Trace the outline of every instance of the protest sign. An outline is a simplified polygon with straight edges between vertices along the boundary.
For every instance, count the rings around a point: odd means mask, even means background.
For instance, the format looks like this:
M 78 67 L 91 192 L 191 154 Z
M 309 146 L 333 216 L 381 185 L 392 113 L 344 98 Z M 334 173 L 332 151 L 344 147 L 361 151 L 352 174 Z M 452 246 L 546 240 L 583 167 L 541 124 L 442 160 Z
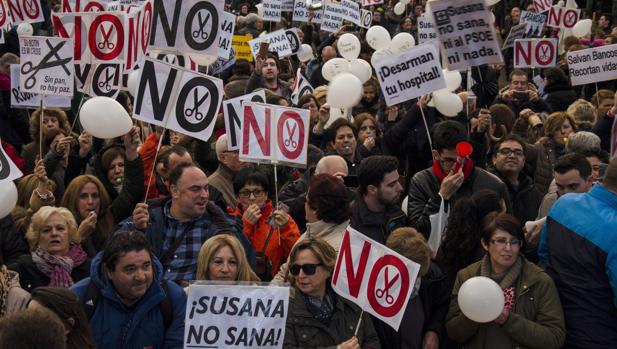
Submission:
M 170 65 L 150 58 L 146 58 L 142 67 L 135 100 L 134 119 L 165 127 L 189 136 L 206 141 L 210 138 L 223 96 L 223 85 L 221 80 L 179 67 Z
M 6 153 L 4 147 L 0 146 L 0 181 L 7 181 L 14 180 L 23 176 L 23 174 Z
M 243 114 L 240 151 L 239 157 L 242 161 L 265 163 L 281 163 L 291 166 L 305 167 L 308 143 L 309 125 L 309 111 L 305 109 L 290 108 L 253 102 L 243 102 Z
M 227 135 L 228 150 L 230 151 L 239 149 L 240 145 L 240 135 L 242 130 L 243 110 L 242 104 L 246 101 L 250 101 L 264 103 L 266 99 L 264 90 L 262 90 L 231 99 L 225 100 L 223 104 L 225 127 Z
M 533 0 L 533 2 L 535 10 L 539 13 L 543 13 L 547 11 L 549 11 L 552 6 L 553 2 L 553 0 Z
M 546 14 L 538 13 L 527 11 L 521 11 L 520 23 L 527 23 L 526 36 L 531 38 L 536 37 L 541 37 L 543 30 L 544 23 L 545 23 L 548 16 Z
M 439 60 L 439 55 L 437 49 L 432 45 L 428 44 L 424 44 L 405 51 L 391 58 L 385 59 L 377 63 L 374 67 L 378 78 L 385 101 L 388 106 L 404 102 L 430 92 L 447 87 L 442 73 L 442 69 Z
M 40 0 L 6 0 L 7 7 L 10 14 L 12 24 L 17 25 L 24 22 L 31 23 L 35 23 L 44 22 L 44 16 L 43 11 Z
M 293 105 L 297 105 L 300 98 L 306 94 L 310 94 L 313 93 L 313 88 L 308 80 L 302 73 L 300 68 L 298 68 L 295 81 L 294 88 L 291 95 L 291 100 Z
M 297 54 L 302 44 L 298 32 L 299 28 L 290 28 L 285 30 L 286 35 L 289 42 L 292 53 L 293 54 Z
M 285 335 L 285 326 L 288 313 L 289 287 L 270 285 L 239 285 L 216 283 L 198 282 L 190 285 L 188 294 L 186 315 L 185 319 L 184 348 L 254 348 L 271 349 L 282 348 Z
M 0 28 L 4 33 L 4 29 L 11 21 L 8 15 L 4 1 L 0 1 Z
M 140 6 L 131 8 L 127 16 L 127 28 L 128 36 L 126 41 L 127 43 L 125 59 L 125 65 L 124 70 L 132 70 L 143 62 L 147 52 L 149 44 L 152 24 L 153 14 L 152 1 L 146 1 Z
M 361 9 L 360 19 L 360 23 L 358 25 L 363 28 L 368 28 L 371 26 L 372 22 L 372 14 L 370 11 L 363 9 Z
M 577 51 L 572 51 L 568 52 L 567 56 L 568 68 L 572 86 L 617 79 L 617 44 L 610 45 L 598 47 Z
M 293 12 L 294 6 L 294 0 L 281 0 L 282 11 L 291 12 Z
M 224 12 L 222 17 L 221 26 L 221 30 L 219 40 L 219 44 L 218 55 L 219 57 L 227 60 L 229 58 L 232 47 L 232 37 L 234 32 L 236 16 L 228 12 Z
M 122 68 L 120 64 L 89 64 L 75 65 L 76 69 L 75 73 L 78 91 L 90 96 L 102 96 L 114 98 L 118 95 L 122 82 Z
M 342 0 L 340 3 L 342 11 L 342 15 L 343 20 L 349 21 L 357 25 L 361 25 L 361 19 L 360 6 L 357 2 L 350 0 Z
M 308 22 L 309 10 L 306 5 L 306 0 L 295 0 L 293 12 L 293 21 L 304 22 Z M 318 24 L 322 23 L 323 9 L 319 9 L 314 11 L 314 16 L 311 23 Z
M 153 0 L 153 19 L 152 32 L 150 38 L 150 47 L 155 49 L 172 50 L 218 56 L 218 47 L 220 32 L 220 24 L 223 20 L 224 6 L 224 0 L 211 0 L 207 1 L 193 0 L 178 1 L 174 0 Z
M 418 18 L 418 38 L 419 44 L 427 43 L 431 43 L 437 42 L 437 46 L 439 46 L 438 39 L 438 35 L 432 22 L 424 13 Z
M 321 25 L 320 29 L 324 31 L 331 32 L 335 32 L 341 27 L 343 19 L 342 15 L 343 13 L 343 9 L 341 5 L 333 1 L 326 1 L 324 7 L 323 16 Z
M 580 15 L 580 9 L 572 8 L 568 8 L 557 6 L 551 7 L 548 15 L 547 24 L 548 26 L 553 27 L 571 29 L 574 27 L 577 22 Z
M 280 58 L 286 57 L 292 55 L 291 43 L 289 41 L 285 29 L 281 29 L 259 37 L 249 41 L 249 43 L 253 57 L 256 57 L 259 51 L 260 43 L 263 42 L 268 42 L 269 46 L 268 50 L 271 52 L 276 52 Z
M 232 44 L 235 54 L 236 59 L 243 59 L 253 63 L 253 54 L 249 43 L 252 39 L 252 36 L 249 34 L 245 35 L 233 35 L 232 40 Z
M 229 56 L 226 60 L 220 57 L 213 63 L 208 67 L 207 72 L 210 75 L 215 75 L 221 73 L 226 70 L 233 66 L 236 62 L 235 53 L 232 48 Z
M 74 69 L 72 55 L 72 39 L 67 39 L 47 37 L 20 36 L 20 90 L 24 92 L 37 93 L 49 95 L 69 96 L 72 97 L 73 93 L 73 83 Z
M 504 42 L 502 49 L 511 48 L 513 45 L 515 40 L 522 39 L 524 36 L 526 32 L 527 23 L 521 23 L 512 27 L 509 34 Z
M 281 0 L 263 0 L 262 4 L 263 6 L 262 19 L 265 21 L 272 21 L 277 22 L 281 20 L 282 5 Z
M 169 64 L 177 66 L 182 67 L 189 70 L 196 71 L 198 66 L 191 60 L 189 56 L 178 52 L 174 53 L 164 52 L 153 53 L 153 51 L 149 51 L 149 56 Z
M 556 66 L 558 52 L 557 51 L 557 38 L 551 39 L 524 39 L 516 40 L 514 46 L 514 67 L 519 68 L 531 67 L 534 68 L 547 68 Z
M 11 94 L 11 108 L 38 108 L 41 104 L 41 98 L 43 98 L 43 105 L 46 107 L 68 109 L 71 105 L 71 97 L 51 95 L 44 95 L 19 91 L 19 86 L 20 68 L 19 64 L 10 64 Z
M 435 27 L 444 48 L 444 53 L 449 70 L 463 70 L 469 67 L 485 64 L 501 64 L 503 60 L 490 15 L 486 8 L 485 0 L 461 0 L 454 2 L 447 0 L 436 0 L 431 2 L 431 9 L 435 23 Z
M 389 325 L 396 330 L 398 330 L 408 301 L 412 292 L 420 267 L 417 263 L 411 261 L 392 250 L 374 241 L 349 226 L 344 235 L 338 254 L 337 260 L 332 279 L 332 286 L 339 295 L 352 301 L 363 309 Z
M 362 6 L 365 7 L 373 5 L 381 4 L 384 3 L 384 0 L 362 0 Z

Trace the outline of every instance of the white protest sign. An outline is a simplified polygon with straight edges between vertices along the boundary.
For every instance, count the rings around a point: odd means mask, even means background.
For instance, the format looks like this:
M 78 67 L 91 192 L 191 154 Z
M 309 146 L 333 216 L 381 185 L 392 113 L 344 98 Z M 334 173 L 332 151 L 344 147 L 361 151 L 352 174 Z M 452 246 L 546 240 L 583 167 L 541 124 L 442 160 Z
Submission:
M 363 28 L 368 28 L 371 26 L 372 22 L 372 14 L 370 11 L 363 9 L 361 9 L 360 19 L 360 23 L 358 25 Z
M 604 46 L 577 51 L 572 51 L 568 52 L 567 56 L 568 68 L 572 86 L 617 79 L 617 44 L 612 45 Z
M 4 147 L 0 146 L 0 181 L 5 181 L 14 180 L 23 176 L 23 174 L 6 153 L 4 150 Z
M 293 54 L 290 43 L 287 37 L 286 31 L 283 29 L 281 29 L 262 36 L 249 41 L 249 44 L 254 58 L 256 58 L 261 42 L 268 42 L 269 46 L 268 50 L 271 52 L 276 52 L 280 58 L 289 56 Z
M 17 25 L 23 22 L 31 23 L 35 23 L 44 22 L 44 15 L 40 0 L 6 0 L 9 14 L 10 12 L 11 21 L 13 25 Z
M 572 29 L 578 21 L 580 14 L 580 9 L 573 8 L 569 8 L 554 6 L 550 8 L 548 16 L 547 25 L 551 27 L 564 28 L 568 29 Z
M 362 0 L 362 6 L 365 7 L 373 5 L 381 4 L 384 3 L 384 0 Z
M 502 49 L 504 49 L 509 48 L 513 46 L 515 40 L 522 39 L 524 36 L 526 32 L 527 23 L 521 23 L 512 27 L 509 34 L 504 42 Z
M 0 1 L 0 28 L 4 33 L 4 30 L 11 21 L 11 20 L 6 9 L 4 1 Z
M 170 65 L 147 57 L 140 71 L 140 78 L 135 99 L 134 118 L 138 120 L 165 127 L 189 136 L 206 141 L 210 138 L 223 96 L 223 85 L 221 80 L 179 67 Z
M 289 287 L 270 285 L 239 285 L 199 282 L 190 285 L 187 300 L 187 308 L 185 320 L 184 348 L 250 348 L 273 349 L 282 348 L 285 335 L 285 326 L 288 313 Z
M 282 11 L 291 12 L 293 12 L 294 8 L 294 0 L 281 0 Z
M 76 80 L 78 83 L 78 90 L 81 92 L 90 96 L 102 96 L 111 98 L 115 98 L 119 93 L 122 82 L 122 68 L 120 64 L 109 63 L 111 64 L 90 64 L 76 65 Z
M 438 36 L 434 26 L 432 22 L 424 12 L 418 19 L 418 40 L 420 44 L 427 43 L 431 43 L 437 42 L 438 46 Z
M 266 99 L 264 90 L 263 89 L 256 92 L 223 101 L 223 106 L 225 126 L 227 136 L 228 150 L 238 150 L 240 146 L 240 138 L 242 130 L 243 110 L 242 104 L 246 101 L 265 103 Z
M 150 48 L 176 51 L 197 53 L 217 56 L 220 31 L 220 24 L 223 20 L 224 6 L 224 0 L 210 0 L 206 1 L 194 0 L 177 1 L 173 0 L 152 0 L 154 9 L 152 31 L 150 38 Z
M 286 35 L 289 42 L 292 53 L 293 54 L 297 54 L 300 49 L 302 42 L 300 41 L 300 37 L 298 33 L 299 29 L 297 28 L 290 28 L 285 30 Z
M 306 6 L 306 0 L 295 0 L 293 11 L 293 21 L 303 22 L 307 23 L 309 15 L 309 11 Z M 311 22 L 315 24 L 320 24 L 322 21 L 323 13 L 323 9 L 319 9 L 314 11 L 314 16 Z
M 339 295 L 352 301 L 363 309 L 389 325 L 394 329 L 398 330 L 406 307 L 412 292 L 420 267 L 417 263 L 411 261 L 392 250 L 374 241 L 349 226 L 344 235 L 338 254 L 337 261 L 332 278 L 332 286 Z
M 377 63 L 374 68 L 376 72 L 386 104 L 389 106 L 404 102 L 433 91 L 441 89 L 446 87 L 446 83 L 442 73 L 442 68 L 439 61 L 439 55 L 435 46 L 428 44 L 424 44 L 405 51 L 391 58 L 385 59 Z
M 275 126 L 272 128 L 277 131 L 273 136 L 273 142 L 275 150 L 274 158 L 277 163 L 281 163 L 290 166 L 306 167 L 309 132 L 310 114 L 309 110 L 285 107 L 274 108 L 274 118 Z
M 153 14 L 152 1 L 144 1 L 141 6 L 131 8 L 127 17 L 127 31 L 128 35 L 126 40 L 127 42 L 126 46 L 125 65 L 124 70 L 132 70 L 137 66 L 142 64 L 147 52 L 149 44 L 152 25 Z
M 549 11 L 552 6 L 553 2 L 553 0 L 533 0 L 534 7 L 535 9 L 538 13 L 542 13 L 548 11 Z
M 544 23 L 545 23 L 548 16 L 546 14 L 538 13 L 527 11 L 521 11 L 520 23 L 527 23 L 526 33 L 527 37 L 541 37 L 543 30 Z
M 220 37 L 219 40 L 219 45 L 218 56 L 222 58 L 226 59 L 230 56 L 230 52 L 232 47 L 232 37 L 234 32 L 236 16 L 228 12 L 224 12 L 222 17 Z
M 357 25 L 361 25 L 361 17 L 360 6 L 357 2 L 350 0 L 342 0 L 340 4 L 342 11 L 342 18 L 351 22 Z
M 282 5 L 281 0 L 263 0 L 263 6 L 262 19 L 265 21 L 272 21 L 277 22 L 281 20 Z
M 72 56 L 73 40 L 69 39 L 46 37 L 20 36 L 20 90 L 24 92 L 38 93 L 48 95 L 73 96 L 73 85 L 74 69 Z
M 243 114 L 241 138 L 241 145 L 238 159 L 249 162 L 257 162 L 270 163 L 272 159 L 271 133 L 272 127 L 272 110 L 270 106 L 265 104 L 250 102 L 245 102 L 243 105 Z
M 43 98 L 43 105 L 46 107 L 68 109 L 71 105 L 71 97 L 51 95 L 44 95 L 19 91 L 19 86 L 20 68 L 19 64 L 11 64 L 10 67 L 11 89 L 11 107 L 16 108 L 36 108 L 40 107 L 41 97 Z
M 343 9 L 341 5 L 333 1 L 326 1 L 324 8 L 322 21 L 320 29 L 324 31 L 331 32 L 335 32 L 341 27 L 343 19 L 342 15 L 343 13 Z
M 514 67 L 519 68 L 531 67 L 534 68 L 547 68 L 556 66 L 558 52 L 557 51 L 557 38 L 551 39 L 524 39 L 516 40 L 514 44 Z
M 230 51 L 230 56 L 226 59 L 224 59 L 220 57 L 213 63 L 209 66 L 209 68 L 208 73 L 211 75 L 215 75 L 221 73 L 227 69 L 228 69 L 234 65 L 235 65 L 236 59 L 235 54 L 235 50 L 232 48 Z
M 313 88 L 308 80 L 302 73 L 300 68 L 298 68 L 295 81 L 294 88 L 291 95 L 291 100 L 294 105 L 296 105 L 299 103 L 299 99 L 306 94 L 310 94 L 313 93 Z
M 445 57 L 449 70 L 463 70 L 469 67 L 487 64 L 501 64 L 503 60 L 489 12 L 486 8 L 485 0 L 459 0 L 455 2 L 448 0 L 435 0 L 430 3 L 436 29 L 444 48 Z

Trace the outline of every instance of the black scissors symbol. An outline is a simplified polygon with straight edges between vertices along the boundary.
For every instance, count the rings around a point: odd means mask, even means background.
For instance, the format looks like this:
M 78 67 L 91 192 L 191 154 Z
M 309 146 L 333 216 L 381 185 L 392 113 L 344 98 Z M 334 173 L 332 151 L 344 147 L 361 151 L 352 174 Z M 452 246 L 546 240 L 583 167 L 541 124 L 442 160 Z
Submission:
M 97 44 L 98 48 L 102 50 L 106 47 L 108 48 L 106 49 L 113 50 L 115 47 L 115 43 L 114 43 L 110 41 L 110 37 L 113 31 L 113 26 L 108 29 L 107 33 L 102 25 L 100 28 L 103 36 L 103 41 Z
M 107 92 L 111 91 L 112 87 L 110 84 L 114 76 L 113 73 L 110 75 L 109 74 L 110 69 L 106 69 L 105 72 L 105 80 L 98 83 L 99 88 L 100 88 Z
M 398 279 L 400 275 L 398 274 L 390 280 L 388 277 L 388 272 L 389 268 L 386 267 L 385 274 L 385 280 L 384 278 L 385 283 L 384 288 L 376 290 L 376 296 L 379 298 L 385 298 L 386 303 L 391 304 L 395 303 L 394 302 L 394 298 L 390 295 L 389 291 L 390 289 Z
M 204 21 L 202 17 L 201 12 L 198 12 L 198 19 L 199 29 L 194 31 L 193 30 L 192 37 L 196 39 L 200 37 L 201 35 L 201 39 L 206 40 L 208 39 L 208 34 L 205 30 L 205 27 L 209 20 L 211 15 L 208 13 Z
M 192 117 L 194 114 L 196 120 L 199 121 L 203 120 L 204 117 L 202 113 L 198 111 L 198 109 L 203 103 L 207 98 L 209 96 L 209 92 L 206 92 L 204 96 L 200 99 L 198 95 L 198 91 L 196 88 L 194 91 L 194 107 L 191 109 L 186 109 L 185 112 L 185 116 L 188 117 Z
M 71 57 L 63 59 L 59 56 L 58 52 L 68 41 L 62 41 L 55 47 L 51 44 L 49 40 L 46 40 L 46 43 L 50 50 L 43 58 L 40 62 L 38 66 L 34 66 L 33 62 L 27 62 L 22 65 L 21 70 L 22 74 L 26 75 L 29 74 L 31 75 L 26 79 L 24 85 L 26 89 L 31 89 L 36 83 L 36 75 L 40 70 L 49 68 L 57 66 L 62 66 L 67 75 L 72 75 L 68 69 L 65 65 L 72 61 Z M 53 56 L 57 59 L 53 61 L 50 61 Z

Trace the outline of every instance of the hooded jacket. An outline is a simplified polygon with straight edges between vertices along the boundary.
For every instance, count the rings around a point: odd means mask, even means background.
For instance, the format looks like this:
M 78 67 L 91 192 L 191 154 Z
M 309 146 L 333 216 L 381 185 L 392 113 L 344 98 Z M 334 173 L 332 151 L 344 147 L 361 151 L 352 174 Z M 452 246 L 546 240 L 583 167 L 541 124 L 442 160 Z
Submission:
M 103 253 L 99 253 L 92 262 L 91 269 L 91 277 L 85 279 L 74 285 L 71 289 L 80 299 L 81 303 L 87 303 L 86 296 L 88 286 L 92 281 L 100 290 L 101 294 L 89 324 L 98 349 L 112 348 L 135 349 L 150 348 L 154 349 L 171 348 L 182 348 L 183 344 L 186 297 L 184 291 L 172 281 L 167 281 L 172 308 L 173 318 L 171 325 L 166 330 L 159 304 L 167 297 L 161 283 L 163 276 L 162 266 L 156 257 L 152 256 L 153 277 L 151 285 L 142 298 L 131 307 L 127 307 L 121 300 L 113 285 L 103 270 L 101 259 Z

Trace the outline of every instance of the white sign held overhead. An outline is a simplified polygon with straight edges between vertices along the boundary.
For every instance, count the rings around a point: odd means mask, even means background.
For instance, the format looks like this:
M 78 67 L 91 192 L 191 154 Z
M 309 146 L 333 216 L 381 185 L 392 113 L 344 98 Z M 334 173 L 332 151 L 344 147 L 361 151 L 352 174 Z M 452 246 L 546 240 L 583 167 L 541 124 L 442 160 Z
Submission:
M 439 55 L 437 49 L 432 45 L 424 44 L 405 51 L 394 57 L 380 61 L 374 66 L 387 106 L 398 104 L 409 100 L 433 91 L 441 89 L 446 87 L 446 83 L 442 73 L 442 69 L 439 60 Z
M 425 15 L 427 14 L 422 14 L 418 20 L 418 40 L 420 44 L 433 42 L 437 42 L 437 46 L 439 46 L 437 31 L 436 32 L 435 27 L 431 20 Z
M 293 54 L 292 48 L 286 33 L 285 29 L 281 29 L 262 36 L 249 41 L 249 44 L 254 58 L 256 58 L 261 42 L 268 42 L 269 46 L 268 50 L 272 52 L 276 52 L 280 58 L 289 56 Z
M 228 150 L 238 150 L 240 146 L 240 139 L 242 130 L 243 110 L 242 104 L 245 102 L 254 102 L 265 103 L 266 99 L 264 90 L 262 90 L 228 100 L 223 101 L 223 106 L 225 126 L 227 136 Z
M 20 68 L 19 64 L 11 64 L 10 67 L 11 89 L 11 108 L 39 108 L 41 103 L 41 98 L 43 98 L 43 103 L 44 107 L 67 109 L 71 107 L 71 97 L 51 95 L 42 95 L 33 93 L 23 92 L 19 89 Z
M 547 68 L 556 66 L 558 52 L 557 51 L 557 38 L 551 39 L 524 39 L 516 40 L 514 44 L 514 67 L 519 68 L 524 68 L 528 67 L 537 68 Z
M 324 31 L 331 32 L 335 32 L 341 27 L 343 19 L 343 10 L 342 5 L 338 3 L 333 1 L 326 1 L 324 5 L 323 16 L 321 25 L 320 29 Z
M 275 159 L 277 163 L 285 164 L 290 166 L 305 167 L 307 163 L 307 154 L 309 131 L 310 113 L 307 109 L 302 109 L 283 107 L 276 107 L 274 110 L 274 120 L 275 124 L 273 128 L 277 133 L 273 136 L 274 139 Z
M 502 64 L 503 60 L 489 11 L 486 9 L 485 0 L 459 0 L 455 2 L 448 0 L 436 0 L 431 2 L 431 9 L 435 23 L 435 28 L 443 45 L 445 57 L 449 70 L 463 70 L 470 67 L 486 64 Z
M 236 16 L 228 12 L 224 12 L 221 23 L 221 34 L 219 40 L 219 44 L 218 57 L 226 59 L 230 56 L 232 45 L 232 39 L 235 27 Z
M 537 38 L 542 36 L 543 28 L 548 16 L 546 14 L 538 13 L 527 11 L 521 11 L 521 16 L 520 23 L 527 23 L 526 34 L 527 38 Z
M 0 181 L 8 181 L 17 179 L 23 176 L 23 174 L 6 153 L 4 150 L 4 147 L 0 146 Z
M 515 40 L 522 39 L 524 36 L 526 32 L 527 23 L 521 23 L 512 27 L 505 41 L 504 40 L 503 48 L 501 49 L 511 48 L 513 45 Z
M 372 14 L 370 11 L 363 9 L 361 9 L 361 17 L 360 22 L 358 25 L 363 28 L 368 28 L 371 26 L 372 22 Z
M 357 2 L 350 0 L 342 0 L 340 3 L 342 11 L 342 18 L 353 23 L 357 25 L 361 25 L 361 15 L 360 6 Z
M 293 21 L 303 22 L 306 23 L 309 17 L 309 10 L 306 5 L 306 0 L 295 0 L 294 4 L 293 13 Z M 314 11 L 314 16 L 312 19 L 312 23 L 316 24 L 320 24 L 322 21 L 323 13 L 323 9 Z
M 20 91 L 50 95 L 69 96 L 73 96 L 73 88 L 74 68 L 72 54 L 73 43 L 72 39 L 67 39 L 48 37 L 20 36 Z
M 553 2 L 553 0 L 533 0 L 535 10 L 539 13 L 543 13 L 547 11 L 549 11 L 552 6 Z
M 617 79 L 617 44 L 604 46 L 577 51 L 570 51 L 567 55 L 567 59 L 570 79 L 573 86 Z
M 580 14 L 580 9 L 572 8 L 567 8 L 556 6 L 551 7 L 548 15 L 547 24 L 548 26 L 553 27 L 569 29 L 572 29 L 578 21 Z
M 267 21 L 279 22 L 281 18 L 282 6 L 282 0 L 262 0 L 263 8 L 263 13 L 262 20 Z
M 291 95 L 291 100 L 293 105 L 297 105 L 299 103 L 299 99 L 304 95 L 313 93 L 313 88 L 308 80 L 302 73 L 300 68 L 298 68 L 295 81 L 294 88 Z
M 44 15 L 40 0 L 6 0 L 6 6 L 10 15 L 12 24 L 17 25 L 24 22 L 29 23 L 35 23 L 44 22 Z M 5 8 L 2 8 L 3 13 Z

